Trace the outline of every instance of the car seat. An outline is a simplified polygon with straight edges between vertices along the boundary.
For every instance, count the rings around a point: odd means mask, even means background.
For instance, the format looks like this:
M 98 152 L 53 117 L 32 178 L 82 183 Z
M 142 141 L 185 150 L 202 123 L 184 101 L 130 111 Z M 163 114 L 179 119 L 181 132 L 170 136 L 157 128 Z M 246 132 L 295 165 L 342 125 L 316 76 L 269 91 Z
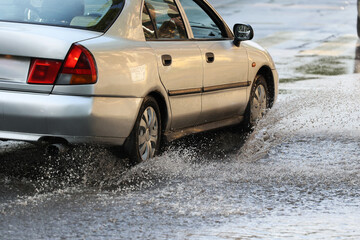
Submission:
M 44 22 L 50 23 L 54 22 L 56 24 L 62 23 L 66 24 L 70 24 L 71 20 L 75 17 L 84 15 L 85 7 L 84 0 L 64 0 L 60 1 L 56 0 L 44 0 L 40 10 L 40 18 L 44 20 Z

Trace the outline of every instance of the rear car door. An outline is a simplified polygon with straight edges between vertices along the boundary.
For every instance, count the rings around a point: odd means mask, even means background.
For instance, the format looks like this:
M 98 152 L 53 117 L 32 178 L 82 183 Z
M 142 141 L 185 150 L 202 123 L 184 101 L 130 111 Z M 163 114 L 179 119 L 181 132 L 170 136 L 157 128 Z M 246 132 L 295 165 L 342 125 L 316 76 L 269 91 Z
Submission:
M 233 35 L 227 26 L 224 22 L 209 5 L 202 0 L 179 0 L 185 12 L 192 31 L 192 39 L 197 43 L 200 48 L 203 60 L 204 76 L 203 82 L 202 111 L 200 121 L 203 123 L 230 118 L 244 113 L 247 102 L 247 89 L 251 83 L 248 80 L 248 58 L 246 49 L 242 46 L 238 47 L 233 44 Z
M 161 80 L 167 91 L 169 96 L 169 101 L 171 106 L 172 116 L 171 129 L 179 129 L 195 125 L 200 117 L 201 109 L 201 99 L 203 72 L 202 59 L 200 50 L 195 42 L 189 41 L 185 26 L 177 5 L 174 0 L 145 0 L 143 12 L 143 27 L 146 39 L 156 54 L 158 65 L 158 69 Z

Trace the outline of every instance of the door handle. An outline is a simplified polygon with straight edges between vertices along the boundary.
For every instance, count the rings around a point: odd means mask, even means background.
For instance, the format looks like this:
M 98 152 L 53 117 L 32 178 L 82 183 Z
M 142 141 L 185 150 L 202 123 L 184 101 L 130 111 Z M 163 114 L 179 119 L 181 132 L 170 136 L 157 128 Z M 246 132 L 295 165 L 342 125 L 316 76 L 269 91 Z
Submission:
M 215 61 L 215 57 L 214 53 L 209 52 L 207 53 L 206 54 L 206 59 L 207 63 L 213 63 Z
M 169 55 L 162 55 L 162 62 L 163 66 L 171 66 L 172 62 L 172 57 Z

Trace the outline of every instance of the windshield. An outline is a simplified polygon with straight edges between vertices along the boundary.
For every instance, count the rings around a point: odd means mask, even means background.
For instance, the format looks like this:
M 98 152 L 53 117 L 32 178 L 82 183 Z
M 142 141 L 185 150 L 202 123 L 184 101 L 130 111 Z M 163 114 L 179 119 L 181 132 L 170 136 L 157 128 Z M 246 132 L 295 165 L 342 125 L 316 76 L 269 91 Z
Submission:
M 0 21 L 5 21 L 37 24 L 61 26 L 77 28 L 81 28 L 103 32 L 107 30 L 119 15 L 124 5 L 124 0 L 0 0 Z

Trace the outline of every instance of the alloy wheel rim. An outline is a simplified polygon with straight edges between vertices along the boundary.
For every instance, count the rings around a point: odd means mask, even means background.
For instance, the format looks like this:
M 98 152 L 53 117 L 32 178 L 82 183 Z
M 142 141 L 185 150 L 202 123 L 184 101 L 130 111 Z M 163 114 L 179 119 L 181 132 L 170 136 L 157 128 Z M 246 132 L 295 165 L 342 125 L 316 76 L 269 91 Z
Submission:
M 155 154 L 157 144 L 158 136 L 158 121 L 157 116 L 155 110 L 151 107 L 147 107 L 149 108 L 146 108 L 141 117 L 139 128 L 138 138 L 139 148 L 139 153 L 143 162 L 153 157 Z
M 254 123 L 260 119 L 264 116 L 267 108 L 267 94 L 264 86 L 260 84 L 260 85 L 257 86 L 252 100 L 251 109 L 251 122 Z

